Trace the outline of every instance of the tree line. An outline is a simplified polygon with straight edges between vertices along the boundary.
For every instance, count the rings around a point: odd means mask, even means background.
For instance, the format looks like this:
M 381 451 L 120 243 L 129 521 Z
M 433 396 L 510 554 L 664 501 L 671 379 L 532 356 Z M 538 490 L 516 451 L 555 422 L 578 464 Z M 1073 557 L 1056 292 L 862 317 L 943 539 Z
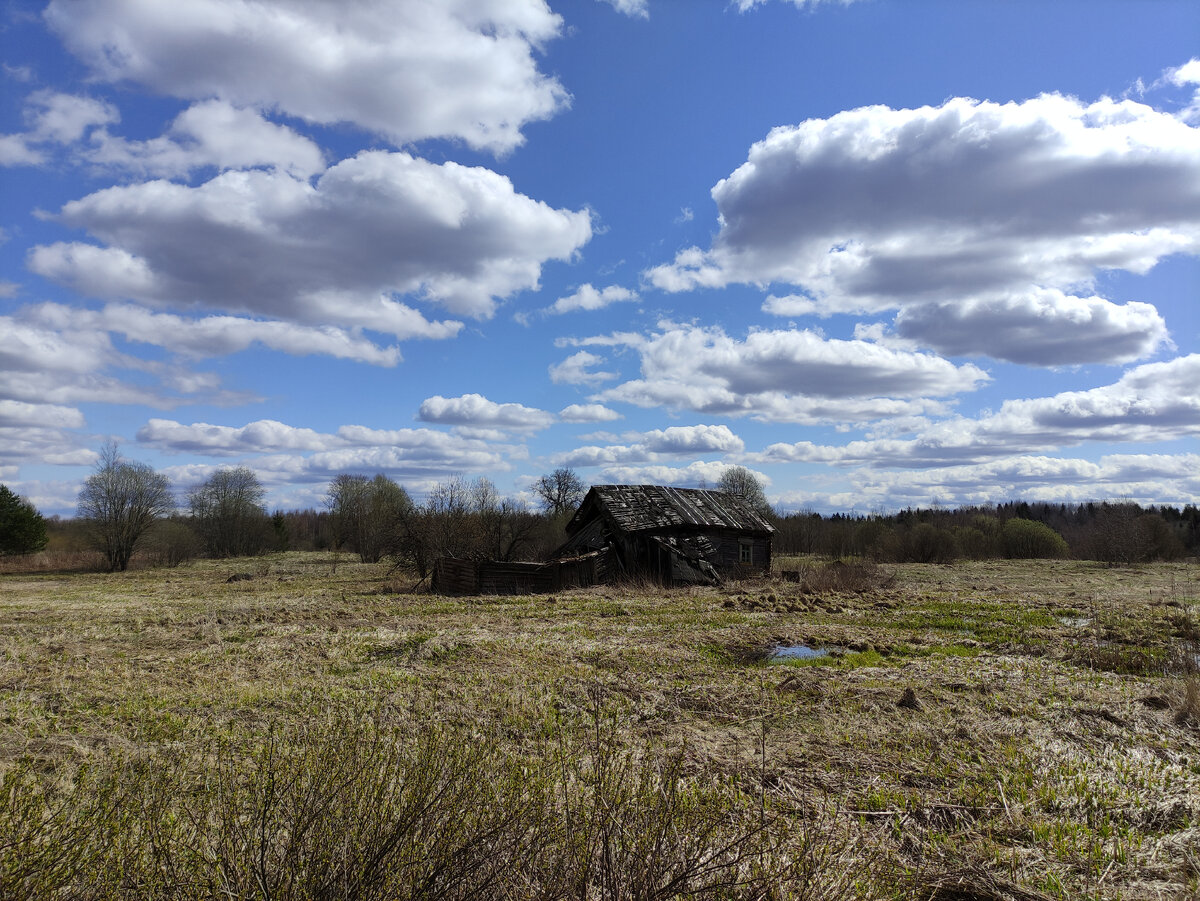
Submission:
M 885 562 L 922 562 L 947 563 L 962 559 L 1070 557 L 1124 565 L 1179 558 L 1200 553 L 1200 507 L 1142 506 L 1126 500 L 1067 504 L 1016 502 L 956 508 L 911 508 L 892 514 L 846 515 L 823 516 L 807 510 L 776 517 L 775 554 L 817 554 L 836 558 L 858 556 Z
M 584 496 L 587 486 L 574 471 L 563 467 L 541 477 L 531 487 L 537 506 L 501 494 L 488 478 L 451 477 L 433 486 L 421 504 L 387 475 L 337 474 L 330 482 L 322 509 L 267 512 L 265 489 L 255 473 L 244 466 L 221 469 L 188 490 L 178 505 L 167 477 L 145 464 L 124 458 L 115 445 L 107 445 L 79 494 L 75 520 L 44 519 L 32 504 L 0 484 L 0 556 L 37 553 L 56 535 L 100 552 L 107 569 L 121 572 L 139 552 L 152 564 L 173 566 L 200 555 L 215 558 L 245 557 L 286 550 L 346 550 L 367 564 L 387 560 L 427 577 L 439 556 L 502 560 L 543 559 L 565 540 L 565 525 Z M 755 475 L 743 467 L 730 467 L 715 488 L 742 498 L 775 526 L 774 554 L 869 558 L 885 562 L 951 562 L 958 559 L 1073 557 L 1127 565 L 1200 553 L 1200 509 L 1193 505 L 1143 507 L 1128 501 L 1073 504 L 1010 502 L 998 505 L 904 510 L 893 514 L 823 515 L 811 511 L 773 512 Z
M 386 559 L 413 568 L 424 579 L 439 556 L 478 557 L 505 560 L 544 558 L 565 538 L 564 524 L 582 499 L 586 486 L 572 470 L 560 469 L 539 479 L 532 487 L 541 509 L 531 509 L 522 499 L 502 496 L 489 479 L 453 476 L 435 485 L 419 505 L 403 487 L 385 475 L 337 474 L 328 486 L 324 509 L 267 512 L 265 489 L 254 472 L 244 466 L 219 469 L 203 482 L 188 489 L 182 505 L 177 503 L 168 478 L 144 463 L 125 459 L 114 443 L 103 448 L 98 463 L 79 493 L 75 520 L 44 519 L 30 502 L 0 485 L 0 555 L 33 554 L 46 547 L 51 533 L 60 533 L 67 542 L 99 552 L 108 571 L 124 571 L 138 552 L 152 564 L 174 566 L 199 555 L 214 558 L 244 557 L 291 549 L 348 550 L 369 564 Z

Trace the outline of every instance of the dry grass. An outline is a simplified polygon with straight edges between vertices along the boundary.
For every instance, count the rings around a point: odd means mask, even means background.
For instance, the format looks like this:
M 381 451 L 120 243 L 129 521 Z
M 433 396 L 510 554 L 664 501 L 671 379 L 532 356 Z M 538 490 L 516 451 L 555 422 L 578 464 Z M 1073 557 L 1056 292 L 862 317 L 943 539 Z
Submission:
M 942 898 L 1181 898 L 1200 889 L 1200 735 L 1196 673 L 1186 671 L 1200 579 L 1194 563 L 1119 570 L 1064 560 L 897 567 L 842 587 L 777 581 L 665 592 L 646 587 L 596 588 L 546 596 L 450 599 L 406 591 L 412 580 L 326 554 L 292 555 L 116 574 L 25 573 L 0 576 L 0 771 L 14 788 L 0 804 L 0 871 L 40 858 L 49 874 L 70 864 L 31 854 L 14 850 L 15 824 L 60 822 L 49 811 L 125 810 L 115 833 L 129 850 L 154 811 L 217 824 L 215 801 L 193 787 L 227 785 L 236 810 L 261 809 L 267 796 L 255 755 L 282 736 L 281 772 L 313 775 L 334 736 L 354 734 L 338 717 L 355 710 L 390 738 L 381 746 L 351 741 L 366 773 L 409 764 L 416 737 L 430 732 L 480 749 L 454 790 L 482 784 L 502 793 L 516 772 L 528 788 L 500 806 L 537 812 L 523 836 L 554 827 L 558 840 L 504 838 L 507 854 L 548 886 L 568 872 L 591 884 L 592 897 L 629 897 L 635 866 L 654 846 L 676 861 L 697 860 L 680 838 L 710 828 L 709 850 L 733 842 L 729 869 L 713 873 L 712 896 L 751 896 L 768 872 L 779 897 Z M 762 648 L 801 643 L 838 650 L 818 665 L 767 666 Z M 625 846 L 605 845 L 596 811 L 619 808 Z M 568 808 L 590 811 L 593 832 L 561 828 Z M 143 772 L 114 806 L 111 773 Z M 493 893 L 494 897 L 547 897 L 532 881 Z M 229 829 L 188 833 L 206 849 Z M 37 795 L 50 805 L 21 815 L 20 800 Z M 586 853 L 561 836 L 592 834 Z M 167 762 L 153 779 L 134 763 Z M 348 784 L 379 791 L 388 779 Z M 79 897 L 120 897 L 102 887 Z M 220 747 L 243 749 L 221 763 Z M 897 706 L 910 688 L 917 705 Z

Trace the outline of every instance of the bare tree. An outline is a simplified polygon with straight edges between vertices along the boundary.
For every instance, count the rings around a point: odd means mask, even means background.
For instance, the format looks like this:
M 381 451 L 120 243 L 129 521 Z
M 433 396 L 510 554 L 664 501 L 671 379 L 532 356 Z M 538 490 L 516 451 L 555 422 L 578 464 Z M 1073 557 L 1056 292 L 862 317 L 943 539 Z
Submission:
M 773 516 L 773 511 L 767 499 L 760 481 L 752 471 L 742 466 L 734 466 L 725 470 L 717 484 L 717 490 L 741 499 L 762 516 L 767 517 Z
M 116 443 L 110 443 L 103 448 L 94 473 L 85 482 L 78 497 L 77 515 L 87 524 L 93 543 L 104 555 L 110 571 L 124 571 L 143 536 L 157 520 L 170 514 L 175 508 L 169 480 L 146 464 L 122 459 Z
M 543 476 L 533 485 L 533 490 L 541 500 L 545 512 L 553 518 L 572 512 L 576 509 L 586 493 L 586 488 L 582 480 L 571 468 L 558 468 L 551 473 Z
M 351 544 L 357 551 L 365 526 L 367 499 L 369 481 L 365 476 L 343 473 L 337 475 L 330 484 L 325 499 L 325 503 L 332 517 L 334 547 L 340 547 L 345 544 Z
M 526 508 L 522 502 L 501 496 L 492 482 L 483 477 L 470 481 L 461 476 L 453 476 L 432 487 L 423 506 L 407 508 L 398 518 L 393 556 L 399 561 L 414 567 L 423 579 L 439 557 L 512 560 L 535 544 L 545 523 L 542 517 Z
M 246 466 L 215 471 L 206 482 L 191 489 L 188 493 L 188 501 L 193 521 L 207 554 L 212 557 L 227 557 L 257 555 L 266 550 L 271 538 L 271 526 L 263 502 L 266 493 L 256 474 Z
M 334 479 L 329 488 L 327 503 L 333 516 L 335 540 L 337 544 L 348 543 L 357 551 L 362 562 L 374 563 L 386 556 L 396 556 L 398 543 L 404 530 L 403 523 L 413 510 L 414 505 L 407 491 L 387 476 L 379 474 L 372 479 L 359 475 L 340 474 Z
M 489 558 L 510 562 L 528 548 L 533 545 L 544 522 L 543 518 L 531 510 L 520 500 L 506 498 L 500 499 L 487 509 L 480 511 L 482 544 L 482 549 Z

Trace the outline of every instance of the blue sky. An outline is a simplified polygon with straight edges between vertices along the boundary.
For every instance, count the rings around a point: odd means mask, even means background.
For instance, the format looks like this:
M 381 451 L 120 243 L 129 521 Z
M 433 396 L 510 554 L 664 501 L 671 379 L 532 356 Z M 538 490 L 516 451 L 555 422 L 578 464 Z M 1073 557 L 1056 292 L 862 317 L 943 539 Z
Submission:
M 712 485 L 731 464 L 756 471 L 779 508 L 867 512 L 915 505 L 1118 498 L 1173 504 L 1200 502 L 1200 5 L 1164 0 L 958 2 L 954 0 L 351 0 L 338 4 L 296 0 L 53 0 L 0 6 L 4 87 L 0 108 L 0 479 L 48 513 L 68 513 L 105 440 L 168 474 L 181 494 L 220 467 L 246 465 L 259 473 L 273 508 L 317 506 L 338 472 L 388 473 L 418 497 L 449 476 L 489 477 L 503 494 L 527 497 L 538 475 L 569 465 L 586 481 Z

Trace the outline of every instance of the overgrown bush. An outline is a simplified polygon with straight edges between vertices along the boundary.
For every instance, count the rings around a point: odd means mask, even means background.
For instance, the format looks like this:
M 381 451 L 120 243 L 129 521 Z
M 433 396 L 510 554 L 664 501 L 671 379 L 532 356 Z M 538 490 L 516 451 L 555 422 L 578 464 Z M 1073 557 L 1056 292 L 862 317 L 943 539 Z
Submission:
M 948 529 L 937 527 L 929 523 L 917 523 L 906 535 L 903 544 L 903 559 L 910 562 L 929 563 L 950 563 L 959 557 L 959 546 L 954 533 Z
M 150 531 L 146 544 L 146 553 L 151 563 L 158 566 L 175 567 L 196 557 L 201 549 L 200 539 L 187 521 L 180 517 L 173 516 L 155 524 Z
M 1069 548 L 1064 538 L 1046 524 L 1025 519 L 1015 518 L 1005 522 L 1001 530 L 1000 539 L 1005 558 L 1017 559 L 1061 558 L 1069 555 Z
M 174 745 L 107 758 L 68 777 L 25 764 L 7 772 L 0 786 L 0 897 L 29 899 L 188 898 L 368 899 L 760 898 L 777 889 L 797 896 L 832 898 L 846 896 L 863 873 L 852 841 L 826 824 L 777 823 L 753 793 L 688 773 L 683 752 L 631 747 L 621 740 L 621 724 L 598 713 L 584 733 L 568 730 L 527 754 L 507 750 L 486 735 L 431 725 L 416 729 L 392 722 L 388 710 L 359 708 L 268 732 L 262 739 L 226 734 L 187 754 Z

